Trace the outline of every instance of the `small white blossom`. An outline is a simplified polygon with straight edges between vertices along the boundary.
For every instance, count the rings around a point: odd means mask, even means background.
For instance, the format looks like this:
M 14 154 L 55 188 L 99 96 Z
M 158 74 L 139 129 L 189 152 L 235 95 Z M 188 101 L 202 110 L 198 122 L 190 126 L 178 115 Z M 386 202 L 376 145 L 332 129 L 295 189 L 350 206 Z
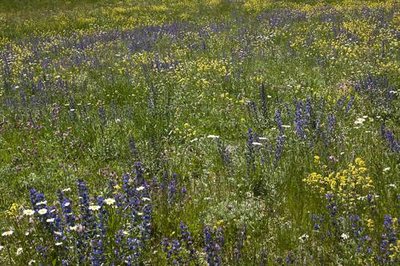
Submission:
M 91 205 L 90 207 L 89 205 L 89 210 L 96 211 L 100 210 L 101 207 L 97 205 Z
M 36 202 L 36 206 L 42 205 L 46 205 L 47 203 L 47 201 L 42 201 L 37 203 Z
M 341 236 L 342 240 L 347 240 L 349 237 L 349 235 L 344 233 L 342 233 Z
M 301 242 L 304 242 L 310 237 L 306 234 L 304 234 L 300 236 L 299 239 Z
M 31 216 L 34 215 L 35 211 L 30 209 L 27 209 L 23 211 L 23 215 L 27 216 Z
M 41 215 L 43 215 L 47 213 L 49 211 L 45 208 L 38 210 L 38 213 Z
M 56 241 L 55 246 L 60 246 L 64 243 L 61 242 L 57 242 Z
M 22 254 L 23 252 L 23 248 L 21 247 L 17 249 L 16 254 L 18 256 Z
M 208 135 L 207 138 L 216 139 L 221 138 L 217 135 Z
M 108 198 L 103 201 L 108 205 L 112 205 L 115 204 L 116 200 L 115 202 L 115 199 L 111 198 Z
M 258 142 L 252 142 L 252 145 L 257 146 L 262 146 L 262 143 Z
M 145 187 L 143 186 L 141 186 L 135 189 L 138 191 L 141 191 L 145 189 Z
M 389 167 L 387 167 L 383 169 L 383 172 L 387 172 L 392 168 Z
M 84 226 L 80 224 L 78 224 L 74 226 L 70 226 L 70 230 L 73 231 L 75 231 L 79 233 L 83 231 L 84 230 Z
M 353 123 L 356 125 L 361 125 L 365 122 L 365 118 L 361 117 L 363 118 L 357 118 L 355 122 Z
M 10 236 L 15 232 L 12 230 L 8 230 L 10 231 L 6 231 L 2 233 L 2 236 Z
M 50 218 L 45 221 L 48 223 L 52 223 L 56 220 L 54 218 Z

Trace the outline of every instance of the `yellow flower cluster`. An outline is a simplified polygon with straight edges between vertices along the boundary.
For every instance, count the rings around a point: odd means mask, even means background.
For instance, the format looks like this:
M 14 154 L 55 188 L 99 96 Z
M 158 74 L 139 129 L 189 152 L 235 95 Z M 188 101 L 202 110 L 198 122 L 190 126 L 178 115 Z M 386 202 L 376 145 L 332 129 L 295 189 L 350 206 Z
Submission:
M 326 194 L 332 194 L 336 195 L 343 205 L 354 206 L 357 200 L 361 200 L 365 199 L 367 195 L 372 193 L 374 186 L 371 177 L 367 175 L 367 169 L 364 161 L 360 158 L 356 158 L 354 164 L 350 163 L 346 169 L 336 172 L 332 172 L 327 175 L 314 172 L 310 174 L 307 178 L 303 179 L 304 182 L 323 196 Z M 319 157 L 315 155 L 314 162 L 319 163 Z

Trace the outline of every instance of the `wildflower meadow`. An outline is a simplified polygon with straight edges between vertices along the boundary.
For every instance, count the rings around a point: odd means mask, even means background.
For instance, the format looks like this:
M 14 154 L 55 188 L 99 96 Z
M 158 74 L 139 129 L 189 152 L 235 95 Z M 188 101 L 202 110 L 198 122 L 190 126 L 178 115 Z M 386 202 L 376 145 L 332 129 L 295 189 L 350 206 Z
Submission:
M 0 265 L 355 265 L 400 265 L 400 4 L 397 0 L 379 1 L 333 0 L 329 1 L 191 0 L 0 0 Z

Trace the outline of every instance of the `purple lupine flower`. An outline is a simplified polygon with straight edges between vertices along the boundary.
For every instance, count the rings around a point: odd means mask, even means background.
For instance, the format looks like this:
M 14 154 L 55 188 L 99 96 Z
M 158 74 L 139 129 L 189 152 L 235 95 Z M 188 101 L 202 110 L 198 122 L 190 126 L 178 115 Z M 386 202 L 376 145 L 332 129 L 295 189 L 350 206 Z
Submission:
M 190 257 L 191 259 L 195 259 L 196 255 L 196 252 L 195 252 L 193 239 L 190 232 L 189 231 L 187 226 L 182 222 L 180 222 L 180 228 L 181 240 L 184 244 L 185 242 L 185 248 L 189 251 Z
M 382 233 L 380 247 L 381 254 L 379 255 L 378 260 L 382 263 L 387 263 L 391 261 L 390 257 L 393 253 L 393 249 L 392 251 L 389 246 L 396 245 L 397 241 L 397 236 L 395 228 L 393 224 L 393 220 L 391 216 L 389 215 L 385 215 L 384 218 L 384 232 Z
M 277 126 L 279 130 L 280 134 L 284 135 L 283 124 L 281 114 L 281 112 L 278 108 L 275 113 L 275 121 L 277 124 Z
M 91 241 L 91 248 L 92 248 L 90 257 L 91 265 L 96 266 L 100 266 L 104 264 L 105 258 L 104 252 L 103 241 L 100 239 L 94 239 L 92 240 Z
M 36 212 L 42 205 L 46 205 L 45 202 L 45 197 L 43 193 L 39 193 L 36 189 L 32 188 L 31 190 L 30 188 L 30 200 L 33 208 Z
M 104 207 L 104 198 L 100 196 L 96 198 L 97 203 L 100 208 L 98 216 L 99 219 L 97 223 L 97 229 L 100 233 L 101 237 L 105 237 L 106 235 L 106 229 L 105 225 L 107 217 L 107 211 Z
M 311 123 L 312 111 L 312 104 L 310 96 L 309 98 L 308 96 L 306 102 L 305 106 L 304 119 L 304 124 L 309 125 Z
M 98 110 L 99 119 L 100 119 L 102 125 L 104 126 L 106 124 L 107 120 L 105 108 L 102 106 L 100 106 Z
M 315 231 L 319 231 L 321 227 L 321 223 L 323 222 L 323 218 L 322 217 L 318 215 L 312 214 L 311 219 L 313 223 L 313 230 Z
M 237 263 L 240 261 L 242 250 L 244 246 L 244 243 L 246 239 L 246 226 L 242 226 L 241 230 L 239 230 L 239 234 L 237 238 L 236 245 L 234 249 L 234 258 Z
M 325 195 L 325 196 L 328 201 L 328 203 L 327 208 L 332 218 L 335 217 L 338 211 L 337 209 L 337 205 L 334 199 L 334 195 L 329 193 Z
M 247 173 L 249 177 L 251 171 L 254 171 L 255 167 L 254 162 L 255 158 L 253 141 L 254 143 L 256 140 L 256 136 L 252 129 L 250 127 L 248 130 L 247 137 L 248 135 L 247 144 L 246 162 L 247 164 Z
M 275 158 L 274 165 L 277 166 L 279 161 L 281 158 L 283 153 L 285 140 L 285 135 L 284 135 L 280 133 L 277 139 L 276 143 L 275 154 Z
M 393 132 L 388 129 L 386 129 L 385 125 L 382 125 L 381 128 L 381 133 L 383 137 L 386 141 L 387 142 L 389 147 L 393 152 L 400 153 L 400 141 L 398 141 L 396 140 Z
M 355 238 L 357 239 L 361 238 L 362 233 L 363 229 L 360 225 L 361 219 L 358 215 L 353 215 L 353 214 L 349 216 L 349 219 L 351 223 L 351 228 Z
M 77 183 L 78 187 L 78 191 L 80 207 L 82 218 L 82 223 L 85 228 L 89 228 L 88 227 L 91 222 L 91 214 L 89 208 L 89 194 L 88 189 L 85 182 L 82 180 L 78 180 Z
M 348 114 L 351 109 L 353 105 L 355 100 L 355 96 L 353 94 L 350 98 L 350 99 L 346 106 L 345 110 L 346 114 L 347 112 Z
M 331 135 L 333 133 L 335 124 L 336 124 L 336 118 L 334 114 L 329 114 L 328 117 L 328 127 L 327 132 L 328 130 L 328 135 Z
M 65 224 L 69 227 L 75 225 L 75 216 L 73 215 L 72 208 L 72 204 L 71 200 L 67 198 L 61 190 L 58 191 L 59 197 L 59 202 L 61 206 L 61 210 L 64 217 Z
M 174 202 L 176 196 L 177 190 L 177 175 L 175 174 L 173 174 L 171 179 L 168 185 L 168 203 L 171 204 Z
M 204 229 L 204 241 L 205 247 L 204 249 L 206 253 L 207 257 L 207 261 L 209 265 L 222 265 L 221 250 L 223 246 L 224 242 L 224 241 L 223 235 L 221 227 L 220 229 L 219 227 L 215 233 L 210 227 L 206 226 Z M 214 238 L 213 234 L 215 234 Z
M 346 98 L 346 96 L 341 96 L 338 100 L 336 104 L 338 110 L 341 110 L 343 108 Z
M 265 90 L 265 86 L 264 82 L 263 82 L 260 87 L 260 93 L 261 105 L 262 113 L 265 118 L 267 117 L 267 99 Z
M 140 186 L 144 184 L 144 172 L 142 164 L 140 162 L 136 162 L 134 163 L 135 177 L 135 184 L 136 186 Z
M 127 257 L 126 261 L 127 265 L 137 265 L 139 259 L 141 255 L 141 245 L 142 245 L 140 240 L 136 238 L 128 238 L 127 241 L 128 248 L 130 253 Z
M 303 105 L 301 101 L 297 101 L 296 103 L 295 118 L 295 127 L 297 135 L 302 139 L 305 139 L 304 125 L 303 112 Z
M 140 227 L 142 236 L 142 239 L 149 239 L 151 236 L 151 229 L 152 211 L 152 205 L 149 203 L 148 203 L 144 205 L 143 210 L 142 222 Z

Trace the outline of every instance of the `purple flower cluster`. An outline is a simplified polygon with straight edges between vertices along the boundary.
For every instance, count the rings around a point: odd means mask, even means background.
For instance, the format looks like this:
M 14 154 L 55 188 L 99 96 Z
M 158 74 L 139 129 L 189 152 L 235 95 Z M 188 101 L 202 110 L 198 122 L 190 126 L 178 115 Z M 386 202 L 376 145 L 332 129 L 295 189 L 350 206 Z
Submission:
M 396 139 L 394 133 L 385 127 L 385 125 L 382 125 L 381 128 L 381 132 L 382 136 L 387 143 L 389 147 L 391 150 L 392 151 L 396 153 L 400 153 L 400 141 Z
M 205 247 L 204 249 L 206 253 L 207 257 L 207 264 L 215 266 L 222 265 L 222 251 L 224 244 L 224 240 L 223 231 L 220 227 L 215 230 L 214 230 L 208 226 L 207 225 L 204 229 L 204 243 Z

